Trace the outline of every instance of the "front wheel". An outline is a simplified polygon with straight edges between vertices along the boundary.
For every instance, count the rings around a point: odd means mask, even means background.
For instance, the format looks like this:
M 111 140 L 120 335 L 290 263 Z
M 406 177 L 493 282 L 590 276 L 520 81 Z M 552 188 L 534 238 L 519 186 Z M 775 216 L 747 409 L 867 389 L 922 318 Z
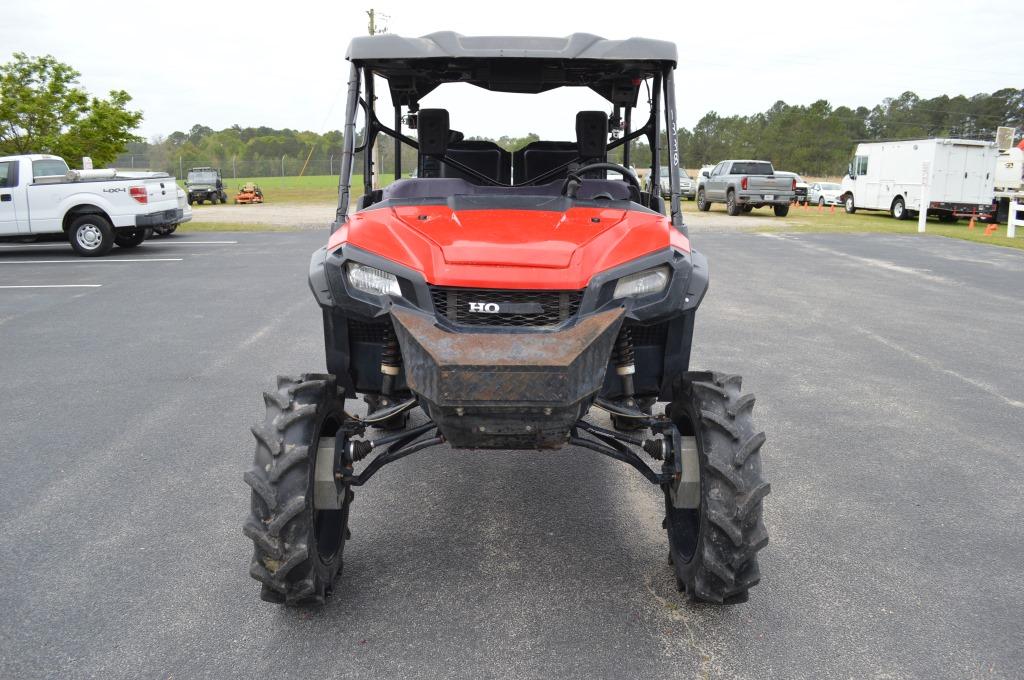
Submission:
M 705 192 L 702 188 L 697 194 L 697 206 L 699 211 L 705 212 L 709 211 L 711 206 L 710 202 L 707 200 Z
M 762 519 L 762 503 L 771 486 L 762 477 L 760 450 L 765 441 L 764 433 L 754 427 L 751 415 L 755 397 L 741 393 L 741 377 L 710 373 L 693 382 L 683 380 L 666 412 L 682 435 L 682 473 L 676 481 L 663 487 L 666 507 L 665 524 L 678 587 L 693 601 L 731 604 L 747 601 L 749 589 L 761 580 L 756 553 L 768 544 L 768 535 Z
M 773 207 L 775 216 L 780 217 L 785 217 L 789 214 L 790 207 L 787 203 L 787 205 L 774 205 Z
M 124 230 L 117 233 L 114 239 L 115 244 L 122 248 L 132 248 L 136 247 L 145 241 L 147 237 L 147 230 L 142 228 L 128 230 Z
M 823 208 L 825 204 L 825 201 L 823 197 L 819 197 L 817 204 L 819 208 Z
M 856 211 L 856 206 L 854 202 L 854 198 L 852 194 L 847 194 L 844 200 L 845 213 L 850 214 L 854 214 Z
M 266 601 L 290 605 L 324 602 L 342 566 L 342 555 L 348 532 L 349 507 L 354 496 L 350 486 L 334 483 L 335 437 L 344 437 L 344 400 L 332 375 L 306 374 L 296 377 L 279 376 L 277 391 L 264 393 L 267 417 L 252 430 L 257 442 L 253 466 L 243 477 L 251 489 L 251 511 L 242 531 L 255 543 L 249 575 L 262 583 L 261 598 Z
M 108 254 L 115 244 L 115 232 L 109 221 L 102 216 L 90 214 L 79 217 L 72 222 L 68 231 L 69 242 L 76 253 L 81 256 L 88 257 L 96 257 Z

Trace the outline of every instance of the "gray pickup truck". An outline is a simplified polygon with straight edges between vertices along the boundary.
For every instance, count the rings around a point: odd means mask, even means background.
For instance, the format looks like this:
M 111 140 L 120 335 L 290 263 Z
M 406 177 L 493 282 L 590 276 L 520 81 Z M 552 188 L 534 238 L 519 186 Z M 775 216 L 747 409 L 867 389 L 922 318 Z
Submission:
M 698 208 L 702 211 L 708 211 L 712 203 L 725 203 L 729 215 L 733 216 L 769 205 L 773 207 L 776 216 L 783 217 L 788 214 L 790 204 L 794 201 L 796 180 L 791 177 L 775 176 L 772 164 L 768 161 L 750 160 L 725 160 L 715 166 L 700 185 L 697 196 Z

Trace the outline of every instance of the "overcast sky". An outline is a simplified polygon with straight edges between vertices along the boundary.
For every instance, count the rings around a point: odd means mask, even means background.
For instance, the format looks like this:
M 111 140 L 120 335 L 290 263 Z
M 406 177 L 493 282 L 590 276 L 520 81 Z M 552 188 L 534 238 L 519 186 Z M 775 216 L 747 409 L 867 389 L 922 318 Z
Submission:
M 16 51 L 56 56 L 82 72 L 81 83 L 93 94 L 116 88 L 127 90 L 145 115 L 140 132 L 147 138 L 203 124 L 219 129 L 235 124 L 322 131 L 341 128 L 343 90 L 348 67 L 343 55 L 350 39 L 367 31 L 366 9 L 372 6 L 387 17 L 388 32 L 415 37 L 439 30 L 453 30 L 466 35 L 565 35 L 579 30 L 613 38 L 641 36 L 675 41 L 681 55 L 676 84 L 680 124 L 690 128 L 708 109 L 727 115 L 761 112 L 778 100 L 803 105 L 824 97 L 835 105 L 871 105 L 909 89 L 923 97 L 988 92 L 1005 87 L 1024 87 L 1024 32 L 1019 0 L 901 2 L 866 0 L 839 2 L 611 2 L 566 1 L 466 2 L 272 2 L 101 2 L 0 0 L 0 62 Z M 571 138 L 574 111 L 602 106 L 603 100 L 572 89 L 526 103 L 512 95 L 460 92 L 443 101 L 424 101 L 451 109 L 452 125 L 470 135 L 522 135 L 534 131 L 547 138 Z

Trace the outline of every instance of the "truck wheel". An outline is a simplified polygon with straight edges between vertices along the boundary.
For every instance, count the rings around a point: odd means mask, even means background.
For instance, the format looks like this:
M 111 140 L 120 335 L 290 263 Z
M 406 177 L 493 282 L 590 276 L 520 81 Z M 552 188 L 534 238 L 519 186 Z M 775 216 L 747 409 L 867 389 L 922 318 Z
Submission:
M 711 205 L 706 196 L 705 191 L 702 189 L 698 191 L 697 198 L 697 204 L 698 210 L 705 212 L 709 211 Z
M 193 199 L 191 195 L 190 194 L 187 198 L 187 202 L 189 206 L 193 205 L 194 200 Z
M 220 202 L 222 205 L 227 203 L 228 198 L 227 197 L 226 193 L 221 192 L 220 197 Z
M 114 229 L 108 220 L 101 215 L 89 214 L 76 218 L 71 224 L 68 230 L 69 243 L 78 255 L 86 257 L 95 257 L 105 255 L 114 247 L 115 237 Z
M 904 198 L 897 196 L 892 203 L 890 212 L 892 217 L 898 220 L 906 220 L 909 216 L 909 212 L 906 208 Z
M 117 246 L 124 248 L 134 248 L 144 242 L 147 237 L 147 229 L 133 229 L 131 230 L 121 230 L 114 236 L 114 241 Z
M 278 390 L 264 393 L 266 416 L 263 422 L 251 428 L 257 442 L 253 466 L 243 477 L 251 489 L 251 511 L 242 530 L 255 544 L 249 575 L 262 583 L 261 598 L 266 601 L 290 605 L 324 603 L 342 566 L 342 555 L 348 532 L 349 507 L 354 495 L 350 487 L 337 488 L 332 484 L 329 490 L 340 509 L 317 509 L 315 478 L 321 438 L 343 436 L 344 400 L 332 375 L 306 374 L 296 377 L 278 376 Z M 327 463 L 333 471 L 333 447 L 323 452 L 332 458 Z
M 683 455 L 684 472 L 688 462 L 696 472 L 698 493 L 690 474 L 684 473 L 684 480 L 664 487 L 666 508 L 665 524 L 678 586 L 690 600 L 726 604 L 745 602 L 750 588 L 760 581 L 756 554 L 768 544 L 768 535 L 762 519 L 762 502 L 771 487 L 762 477 L 760 451 L 765 439 L 764 433 L 755 428 L 751 416 L 754 396 L 741 394 L 741 377 L 712 373 L 706 381 L 684 381 L 666 412 L 685 438 L 692 437 L 696 450 Z
M 847 194 L 844 199 L 844 204 L 845 210 L 847 214 L 854 214 L 856 211 L 856 206 L 854 200 L 853 194 Z
M 740 214 L 740 207 L 735 198 L 735 192 L 730 190 L 727 194 L 726 207 L 728 216 L 736 216 Z
M 787 203 L 786 205 L 774 205 L 773 207 L 775 216 L 780 217 L 785 217 L 789 214 L 790 207 Z

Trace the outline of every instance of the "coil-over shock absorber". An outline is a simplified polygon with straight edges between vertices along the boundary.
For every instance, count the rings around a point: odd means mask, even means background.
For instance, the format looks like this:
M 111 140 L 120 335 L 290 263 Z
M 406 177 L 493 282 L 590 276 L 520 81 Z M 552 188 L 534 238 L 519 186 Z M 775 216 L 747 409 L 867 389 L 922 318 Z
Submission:
M 382 382 L 380 407 L 391 405 L 391 396 L 393 391 L 395 377 L 399 375 L 402 367 L 402 355 L 392 325 L 388 322 L 383 329 L 381 363 L 380 368 L 382 375 Z
M 395 406 L 396 400 L 394 396 L 396 379 L 402 370 L 403 360 L 400 347 L 389 319 L 383 329 L 381 341 L 381 387 L 380 394 L 366 394 L 364 397 L 371 415 L 381 410 Z M 392 416 L 379 421 L 375 421 L 374 426 L 380 429 L 389 430 L 399 430 L 405 427 L 409 410 L 405 410 Z
M 624 325 L 620 330 L 614 348 L 614 361 L 617 373 L 620 377 L 622 385 L 623 404 L 631 408 L 635 407 L 634 392 L 635 354 L 632 336 L 632 329 Z

